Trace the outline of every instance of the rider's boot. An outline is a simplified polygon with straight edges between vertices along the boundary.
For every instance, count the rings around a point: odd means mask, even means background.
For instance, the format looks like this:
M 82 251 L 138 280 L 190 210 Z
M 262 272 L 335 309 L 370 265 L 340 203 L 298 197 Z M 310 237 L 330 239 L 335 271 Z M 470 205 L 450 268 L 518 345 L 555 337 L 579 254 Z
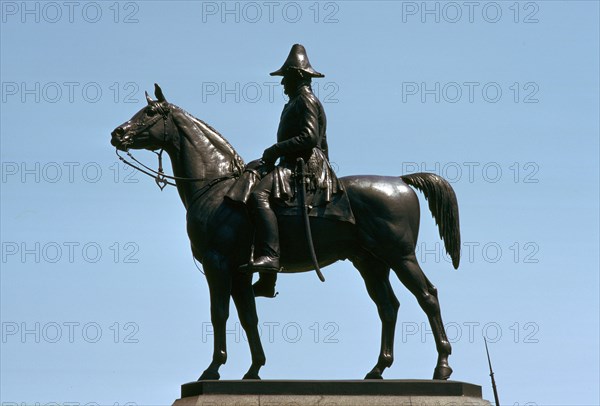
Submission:
M 277 218 L 274 212 L 270 208 L 256 208 L 256 227 L 255 250 L 256 259 L 248 264 L 241 267 L 241 271 L 248 272 L 275 273 L 280 272 L 280 263 L 279 259 L 280 253 L 279 238 Z

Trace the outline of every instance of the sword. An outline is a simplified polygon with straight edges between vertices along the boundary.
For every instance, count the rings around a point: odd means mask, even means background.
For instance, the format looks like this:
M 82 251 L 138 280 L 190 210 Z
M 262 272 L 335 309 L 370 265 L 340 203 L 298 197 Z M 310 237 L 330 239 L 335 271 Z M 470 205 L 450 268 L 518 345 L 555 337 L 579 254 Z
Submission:
M 308 246 L 311 257 L 317 274 L 322 283 L 325 279 L 320 269 L 316 255 L 313 242 L 311 229 L 309 215 L 309 207 L 306 201 L 306 181 L 309 175 L 305 171 L 305 161 L 301 158 L 297 158 L 297 182 L 300 183 L 299 188 L 300 200 L 303 207 L 303 215 Z

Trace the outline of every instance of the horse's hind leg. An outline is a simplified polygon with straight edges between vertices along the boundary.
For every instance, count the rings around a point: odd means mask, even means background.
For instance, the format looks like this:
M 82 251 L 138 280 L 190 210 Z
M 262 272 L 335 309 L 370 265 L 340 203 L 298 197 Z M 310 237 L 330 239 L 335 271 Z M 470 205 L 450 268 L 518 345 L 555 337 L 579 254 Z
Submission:
M 261 367 L 265 364 L 266 360 L 258 329 L 258 318 L 256 308 L 255 299 L 251 282 L 252 276 L 239 274 L 235 276 L 233 281 L 232 296 L 238 312 L 240 322 L 247 335 L 252 358 L 252 363 L 250 368 L 242 379 L 261 379 L 258 374 Z
M 420 267 L 414 253 L 400 259 L 393 268 L 400 280 L 413 294 L 417 299 L 418 303 L 427 315 L 434 337 L 438 354 L 438 359 L 436 367 L 434 371 L 433 379 L 447 380 L 453 372 L 448 363 L 448 357 L 451 353 L 451 346 L 447 338 L 441 315 L 437 292 L 437 290 L 427 278 Z
M 399 303 L 393 292 L 389 279 L 389 267 L 369 254 L 365 253 L 359 257 L 352 259 L 353 264 L 359 271 L 365 282 L 369 296 L 375 302 L 382 323 L 381 346 L 378 361 L 374 368 L 366 375 L 365 379 L 382 379 L 382 374 L 385 368 L 390 367 L 393 362 L 393 356 L 394 336 L 397 317 L 399 307 Z

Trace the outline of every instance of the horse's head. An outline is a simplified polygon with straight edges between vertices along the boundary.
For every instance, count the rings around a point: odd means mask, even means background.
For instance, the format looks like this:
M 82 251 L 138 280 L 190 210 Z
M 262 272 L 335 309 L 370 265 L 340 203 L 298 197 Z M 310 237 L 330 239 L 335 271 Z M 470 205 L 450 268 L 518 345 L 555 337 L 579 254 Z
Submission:
M 120 150 L 135 149 L 143 149 L 154 150 L 166 147 L 168 127 L 172 120 L 169 120 L 170 110 L 170 105 L 166 100 L 159 85 L 155 83 L 155 95 L 158 100 L 153 100 L 146 91 L 146 97 L 148 104 L 134 115 L 131 119 L 119 126 L 111 133 L 111 144 Z

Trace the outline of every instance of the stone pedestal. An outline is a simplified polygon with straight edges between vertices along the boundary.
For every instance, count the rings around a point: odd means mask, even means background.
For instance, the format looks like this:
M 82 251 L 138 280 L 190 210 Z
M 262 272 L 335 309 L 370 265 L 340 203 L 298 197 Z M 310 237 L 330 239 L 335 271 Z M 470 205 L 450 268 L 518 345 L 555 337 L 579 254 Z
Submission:
M 491 406 L 488 401 L 483 400 L 480 386 L 462 382 L 452 381 L 417 380 L 353 380 L 309 381 L 287 380 L 269 380 L 265 381 L 209 381 L 193 382 L 182 385 L 180 398 L 172 406 L 347 406 Z

